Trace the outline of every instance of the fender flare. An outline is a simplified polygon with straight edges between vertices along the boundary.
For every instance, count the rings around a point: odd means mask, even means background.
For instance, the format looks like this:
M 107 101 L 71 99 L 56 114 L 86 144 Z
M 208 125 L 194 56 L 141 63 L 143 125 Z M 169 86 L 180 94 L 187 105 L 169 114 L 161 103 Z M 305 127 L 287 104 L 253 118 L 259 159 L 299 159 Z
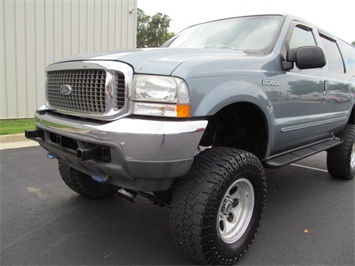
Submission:
M 219 85 L 210 91 L 199 103 L 194 114 L 195 116 L 206 117 L 215 115 L 217 112 L 230 105 L 238 103 L 248 103 L 254 105 L 260 112 L 262 114 L 267 127 L 268 135 L 268 146 L 266 152 L 266 156 L 268 155 L 272 147 L 274 133 L 275 123 L 273 105 L 264 91 L 254 84 L 244 81 L 229 81 Z

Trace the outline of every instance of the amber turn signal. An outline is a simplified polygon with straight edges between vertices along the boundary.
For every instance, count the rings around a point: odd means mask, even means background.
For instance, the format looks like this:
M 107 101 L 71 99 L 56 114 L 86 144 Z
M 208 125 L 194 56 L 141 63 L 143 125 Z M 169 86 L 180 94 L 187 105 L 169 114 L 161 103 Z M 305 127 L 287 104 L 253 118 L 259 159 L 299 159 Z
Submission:
M 181 118 L 185 118 L 190 117 L 190 106 L 188 105 L 177 105 L 177 117 Z

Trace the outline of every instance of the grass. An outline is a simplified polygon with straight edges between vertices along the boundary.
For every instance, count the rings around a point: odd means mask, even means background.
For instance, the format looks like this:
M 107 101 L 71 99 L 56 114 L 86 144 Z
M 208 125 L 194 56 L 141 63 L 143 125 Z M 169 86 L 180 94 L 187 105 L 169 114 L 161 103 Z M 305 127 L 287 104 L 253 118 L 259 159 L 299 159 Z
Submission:
M 25 133 L 23 132 L 26 130 L 33 130 L 35 129 L 34 122 L 34 118 L 29 118 L 31 119 L 1 119 L 0 122 L 0 135 L 17 134 Z

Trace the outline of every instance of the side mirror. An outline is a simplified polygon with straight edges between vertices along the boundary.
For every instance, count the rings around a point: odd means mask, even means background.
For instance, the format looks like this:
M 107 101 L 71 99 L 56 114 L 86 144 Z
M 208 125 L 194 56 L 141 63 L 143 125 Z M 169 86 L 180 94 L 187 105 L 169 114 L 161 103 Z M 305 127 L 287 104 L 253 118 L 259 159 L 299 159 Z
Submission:
M 326 62 L 324 54 L 322 49 L 316 46 L 302 46 L 294 49 L 290 49 L 287 54 L 287 62 L 285 62 L 284 67 L 285 65 L 287 69 L 291 69 L 293 68 L 293 64 L 288 64 L 286 63 L 291 62 L 293 63 L 294 62 L 299 69 L 304 69 L 321 68 L 325 66 Z

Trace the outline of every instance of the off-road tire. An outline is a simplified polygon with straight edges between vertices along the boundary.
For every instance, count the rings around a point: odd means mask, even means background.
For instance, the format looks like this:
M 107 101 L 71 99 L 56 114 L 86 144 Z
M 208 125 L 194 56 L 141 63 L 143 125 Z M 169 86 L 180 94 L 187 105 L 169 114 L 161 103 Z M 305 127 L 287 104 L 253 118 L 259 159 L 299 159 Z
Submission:
M 197 155 L 191 170 L 187 176 L 178 180 L 174 186 L 174 191 L 170 216 L 170 223 L 171 231 L 175 244 L 180 247 L 185 254 L 192 259 L 202 264 L 209 264 L 228 265 L 233 264 L 242 257 L 252 244 L 258 230 L 264 210 L 266 198 L 266 179 L 263 167 L 257 157 L 246 151 L 231 148 L 215 147 L 204 151 Z M 249 208 L 250 218 L 246 223 L 245 229 L 240 236 L 228 237 L 221 231 L 224 230 L 222 209 L 229 194 L 238 193 L 239 188 L 232 193 L 234 184 L 242 184 L 248 187 L 252 186 L 254 203 L 253 208 Z M 238 202 L 244 207 L 243 201 Z M 236 208 L 233 201 L 233 210 Z M 239 217 L 231 217 L 232 220 Z
M 92 180 L 90 176 L 78 171 L 64 163 L 59 160 L 59 171 L 62 178 L 66 185 L 74 191 L 83 196 L 87 198 L 94 199 L 101 199 L 109 197 L 115 194 L 119 188 L 118 187 L 108 183 L 100 183 L 96 181 Z
M 328 151 L 327 158 L 327 165 L 329 174 L 334 178 L 347 180 L 354 179 L 355 173 L 355 125 L 347 124 L 346 128 L 337 136 L 343 140 L 342 144 L 333 148 Z

